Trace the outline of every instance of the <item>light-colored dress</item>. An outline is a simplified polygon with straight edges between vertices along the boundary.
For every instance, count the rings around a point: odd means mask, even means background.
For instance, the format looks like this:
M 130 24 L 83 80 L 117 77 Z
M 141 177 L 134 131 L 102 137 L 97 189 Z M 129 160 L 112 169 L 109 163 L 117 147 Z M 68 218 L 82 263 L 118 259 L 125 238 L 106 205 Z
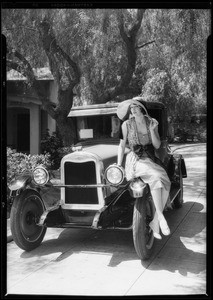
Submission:
M 127 181 L 134 178 L 141 177 L 143 181 L 149 184 L 151 190 L 159 188 L 165 188 L 168 192 L 170 189 L 171 183 L 166 171 L 161 165 L 153 160 L 153 156 L 150 156 L 147 151 L 142 151 L 138 157 L 138 153 L 136 149 L 139 148 L 146 149 L 147 146 L 150 147 L 152 143 L 151 136 L 149 129 L 149 118 L 145 116 L 146 123 L 147 127 L 147 134 L 141 135 L 137 130 L 136 122 L 134 116 L 126 121 L 127 131 L 127 138 L 131 151 L 127 154 L 126 159 L 125 166 L 125 170 Z M 141 145 L 146 147 L 141 147 Z

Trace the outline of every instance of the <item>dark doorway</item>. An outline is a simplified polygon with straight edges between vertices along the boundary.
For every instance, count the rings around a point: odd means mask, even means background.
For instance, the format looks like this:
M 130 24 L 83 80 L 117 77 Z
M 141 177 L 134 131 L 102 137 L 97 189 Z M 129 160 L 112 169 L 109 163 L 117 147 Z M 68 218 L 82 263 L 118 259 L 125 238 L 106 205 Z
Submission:
M 28 114 L 18 114 L 17 117 L 17 151 L 20 152 L 24 152 L 28 154 L 30 151 L 30 115 Z

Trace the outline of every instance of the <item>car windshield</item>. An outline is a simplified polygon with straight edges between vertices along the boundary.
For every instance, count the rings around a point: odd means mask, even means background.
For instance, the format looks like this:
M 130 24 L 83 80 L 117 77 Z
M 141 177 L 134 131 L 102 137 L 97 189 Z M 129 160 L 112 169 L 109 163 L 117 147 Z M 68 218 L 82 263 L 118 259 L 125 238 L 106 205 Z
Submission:
M 99 114 L 95 115 L 83 115 L 74 117 L 73 119 L 76 130 L 76 137 L 79 142 L 87 140 L 91 140 L 108 139 L 110 140 L 115 139 L 119 139 L 121 135 L 120 136 L 121 130 L 121 122 L 116 114 Z M 160 136 L 162 138 L 164 125 L 162 123 L 163 118 L 166 120 L 165 116 L 162 113 L 162 109 L 158 109 L 149 109 L 148 112 L 150 116 L 156 119 L 159 123 L 158 128 Z
M 115 138 L 119 138 L 120 128 L 120 121 L 116 115 L 100 115 L 98 116 L 89 116 L 78 118 L 77 118 L 76 122 L 77 132 L 77 136 L 79 141 L 83 140 L 92 139 Z

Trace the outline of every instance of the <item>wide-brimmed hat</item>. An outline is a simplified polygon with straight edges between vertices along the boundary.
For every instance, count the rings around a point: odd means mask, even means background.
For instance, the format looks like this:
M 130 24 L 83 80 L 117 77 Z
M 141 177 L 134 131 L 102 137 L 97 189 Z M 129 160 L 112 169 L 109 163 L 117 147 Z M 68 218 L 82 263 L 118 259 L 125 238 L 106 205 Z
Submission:
M 117 115 L 119 119 L 123 121 L 127 119 L 129 115 L 130 107 L 130 105 L 134 104 L 139 106 L 144 110 L 146 115 L 148 115 L 148 113 L 145 107 L 140 101 L 133 99 L 129 99 L 127 100 L 126 100 L 120 103 L 119 104 L 117 108 Z

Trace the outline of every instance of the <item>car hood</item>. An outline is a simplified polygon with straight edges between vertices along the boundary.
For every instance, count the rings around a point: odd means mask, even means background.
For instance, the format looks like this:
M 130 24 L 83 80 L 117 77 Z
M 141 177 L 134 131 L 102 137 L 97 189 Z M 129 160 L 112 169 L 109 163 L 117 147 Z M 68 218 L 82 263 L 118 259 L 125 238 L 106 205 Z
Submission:
M 104 168 L 108 167 L 109 165 L 114 163 L 117 162 L 117 157 L 118 147 L 118 143 L 117 145 L 113 144 L 104 144 L 104 143 L 102 144 L 95 145 L 89 146 L 83 146 L 82 150 L 81 151 L 97 155 L 104 165 Z M 125 153 L 126 154 L 130 151 L 128 148 L 126 148 Z

